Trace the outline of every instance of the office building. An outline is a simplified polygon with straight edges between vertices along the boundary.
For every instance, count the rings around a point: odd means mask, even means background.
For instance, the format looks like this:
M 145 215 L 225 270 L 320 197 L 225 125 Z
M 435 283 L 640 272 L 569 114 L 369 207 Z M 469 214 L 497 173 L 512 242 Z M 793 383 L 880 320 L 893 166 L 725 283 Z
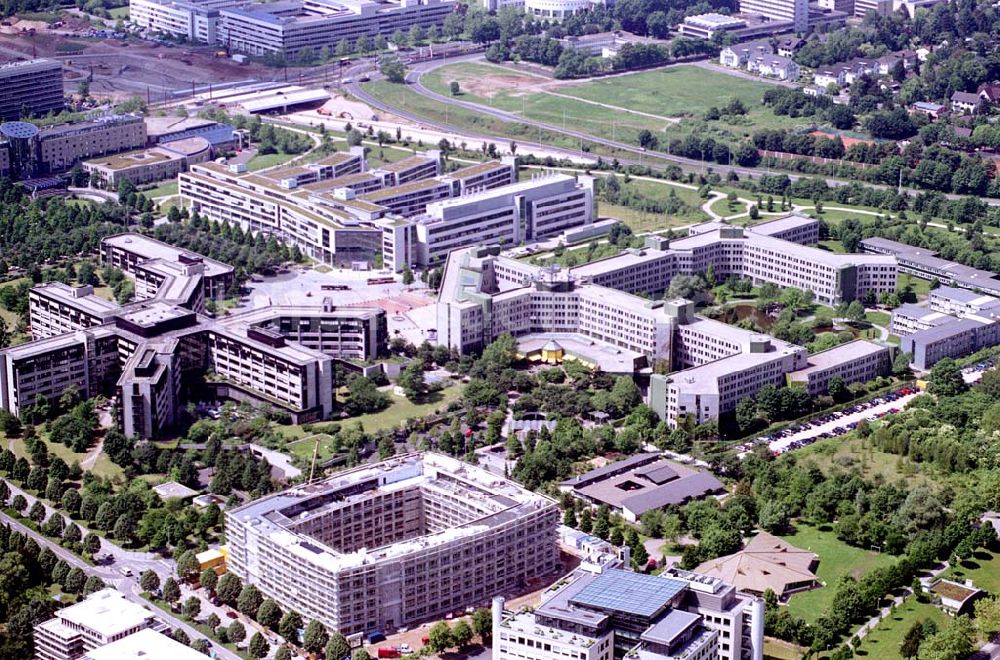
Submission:
M 206 656 L 190 647 L 175 640 L 160 632 L 149 629 L 144 629 L 104 646 L 90 651 L 83 656 L 83 660 L 203 660 Z
M 116 265 L 136 281 L 137 302 L 121 306 L 94 296 L 91 287 L 74 288 L 50 282 L 29 292 L 31 323 L 36 340 L 0 351 L 0 407 L 18 416 L 40 396 L 54 402 L 70 386 L 84 398 L 116 394 L 121 398 L 121 429 L 130 437 L 152 438 L 173 425 L 186 399 L 246 401 L 283 411 L 295 424 L 329 418 L 333 408 L 333 359 L 372 360 L 379 355 L 387 339 L 385 311 L 371 308 L 338 308 L 327 298 L 315 306 L 271 307 L 215 319 L 201 315 L 205 299 L 228 286 L 234 276 L 230 267 L 134 234 L 107 237 L 102 244 L 104 262 Z
M 283 0 L 276 2 L 244 5 L 221 9 L 218 27 L 218 41 L 232 51 L 255 56 L 278 55 L 293 59 L 306 49 L 315 53 L 324 48 L 333 49 L 342 38 L 354 42 L 361 36 L 374 37 L 380 34 L 387 37 L 397 30 L 407 32 L 414 26 L 425 28 L 443 25 L 445 19 L 456 7 L 454 0 L 390 0 L 379 2 L 367 0 Z
M 249 503 L 225 512 L 230 571 L 289 609 L 347 635 L 380 631 L 388 632 L 463 610 L 553 573 L 559 567 L 556 534 L 559 512 L 555 502 L 477 467 L 441 454 L 406 454 L 381 463 L 359 467 Z
M 995 318 L 1000 316 L 1000 299 L 970 290 L 946 286 L 940 286 L 930 291 L 928 299 L 928 305 L 931 310 L 960 317 L 974 315 L 989 318 Z
M 812 397 L 827 394 L 831 379 L 839 377 L 846 384 L 867 382 L 889 373 L 891 367 L 892 355 L 890 347 L 864 340 L 856 340 L 808 356 L 808 366 L 789 374 L 788 379 L 791 384 L 801 384 Z
M 503 598 L 495 599 L 493 605 L 494 656 L 499 660 L 557 660 L 568 657 L 584 660 L 620 660 L 625 657 L 653 660 L 761 660 L 763 656 L 763 600 L 741 593 L 720 579 L 674 568 L 659 576 L 621 570 L 621 562 L 593 557 L 546 591 L 539 605 L 514 612 L 503 610 Z
M 168 629 L 164 623 L 155 618 L 153 612 L 127 599 L 119 592 L 110 588 L 97 591 L 79 602 L 56 612 L 55 617 L 34 626 L 35 660 L 73 660 L 83 657 L 95 657 L 87 654 L 144 630 L 157 631 Z M 95 660 L 105 660 L 108 656 L 98 655 Z
M 232 7 L 241 4 L 241 0 L 129 0 L 129 21 L 135 24 L 149 33 L 181 38 L 189 41 L 208 44 L 214 44 L 218 42 L 217 26 L 220 8 Z
M 5 121 L 14 121 L 28 118 L 21 115 L 26 109 L 31 116 L 41 116 L 51 112 L 58 113 L 64 109 L 62 63 L 56 60 L 34 59 L 34 60 L 10 62 L 0 66 L 0 118 Z
M 953 358 L 968 355 L 977 351 L 1000 344 L 1000 324 L 994 320 L 970 316 L 943 324 L 914 332 L 901 338 L 900 350 L 912 356 L 911 363 L 917 370 L 926 370 L 942 359 L 948 357 Z
M 147 140 L 144 119 L 138 115 L 110 115 L 97 119 L 43 127 L 36 138 L 36 160 L 42 172 L 60 172 L 68 170 L 76 163 L 86 159 L 144 147 Z
M 804 33 L 808 31 L 809 23 L 809 0 L 740 0 L 739 8 L 740 14 L 758 15 L 771 21 L 788 21 L 792 23 L 792 28 L 795 32 Z
M 571 357 L 611 373 L 652 373 L 648 404 L 672 426 L 688 415 L 699 423 L 733 411 L 741 399 L 755 394 L 765 385 L 785 386 L 791 373 L 811 392 L 823 392 L 834 375 L 853 383 L 883 374 L 888 366 L 888 351 L 863 342 L 813 357 L 802 347 L 695 315 L 689 300 L 656 301 L 676 275 L 701 274 L 711 266 L 718 277 L 748 277 L 756 284 L 766 282 L 812 290 L 820 301 L 831 305 L 863 296 L 868 289 L 879 292 L 895 290 L 896 274 L 894 257 L 863 255 L 835 255 L 802 245 L 818 238 L 816 220 L 793 215 L 744 230 L 719 223 L 705 223 L 690 228 L 690 236 L 672 241 L 649 236 L 645 248 L 627 250 L 620 255 L 566 270 L 555 267 L 538 267 L 499 255 L 497 249 L 474 248 L 449 253 L 438 298 L 436 318 L 425 331 L 429 340 L 464 353 L 479 351 L 504 332 L 515 336 L 524 355 L 547 362 Z M 630 294 L 649 294 L 653 300 Z
M 942 284 L 1000 297 L 1000 282 L 992 272 L 964 265 L 938 257 L 935 251 L 913 246 L 879 237 L 874 237 L 861 240 L 860 247 L 865 253 L 895 256 L 900 272 L 909 273 L 921 278 L 931 280 L 936 279 Z
M 398 271 L 404 265 L 432 266 L 442 263 L 451 251 L 470 245 L 498 245 L 513 246 L 526 242 L 533 242 L 557 235 L 568 229 L 591 225 L 594 219 L 593 179 L 583 176 L 579 182 L 573 177 L 560 174 L 536 176 L 529 180 L 427 204 L 425 213 L 406 221 L 390 217 L 377 224 L 383 229 L 383 253 L 391 258 L 384 261 Z
M 316 163 L 253 174 L 208 162 L 194 166 L 179 176 L 179 194 L 190 207 L 211 220 L 239 224 L 244 230 L 263 231 L 299 248 L 307 255 L 329 265 L 347 266 L 372 263 L 380 251 L 385 264 L 395 270 L 427 263 L 425 253 L 433 251 L 435 259 L 457 242 L 464 246 L 494 235 L 549 235 L 560 227 L 579 226 L 592 219 L 592 192 L 588 186 L 573 183 L 570 177 L 557 176 L 516 184 L 516 168 L 512 159 L 470 166 L 442 175 L 438 151 L 428 151 L 369 171 L 360 147 L 348 153 L 337 153 Z M 513 210 L 508 209 L 504 231 L 499 232 L 492 217 L 475 218 L 474 195 L 485 195 L 503 186 L 519 186 L 497 194 L 500 203 L 524 202 L 516 223 Z M 447 232 L 457 219 L 470 222 L 457 237 Z M 442 248 L 428 247 L 428 239 L 446 241 Z M 566 190 L 567 181 L 578 191 Z M 468 199 L 466 204 L 454 198 Z
M 171 179 L 187 169 L 190 165 L 210 160 L 212 153 L 212 145 L 204 138 L 198 136 L 164 143 L 159 146 L 139 151 L 111 155 L 102 158 L 84 161 L 81 168 L 90 176 L 91 185 L 113 191 L 117 190 L 122 181 L 127 181 L 136 186 Z

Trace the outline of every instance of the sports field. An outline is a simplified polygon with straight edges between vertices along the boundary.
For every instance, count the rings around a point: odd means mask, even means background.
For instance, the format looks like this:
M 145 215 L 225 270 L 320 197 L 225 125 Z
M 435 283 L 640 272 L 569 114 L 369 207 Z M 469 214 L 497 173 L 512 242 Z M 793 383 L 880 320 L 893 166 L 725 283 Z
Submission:
M 580 129 L 597 136 L 635 143 L 638 130 L 647 129 L 663 138 L 680 137 L 697 130 L 701 134 L 709 133 L 721 138 L 741 137 L 761 128 L 798 126 L 803 120 L 775 115 L 761 104 L 762 95 L 770 85 L 691 66 L 684 65 L 581 82 L 553 80 L 490 64 L 464 62 L 443 67 L 427 73 L 421 80 L 428 89 L 450 97 L 450 82 L 458 82 L 460 99 L 512 112 L 557 125 Z M 748 114 L 707 122 L 702 117 L 711 106 L 724 107 L 735 97 L 748 108 Z

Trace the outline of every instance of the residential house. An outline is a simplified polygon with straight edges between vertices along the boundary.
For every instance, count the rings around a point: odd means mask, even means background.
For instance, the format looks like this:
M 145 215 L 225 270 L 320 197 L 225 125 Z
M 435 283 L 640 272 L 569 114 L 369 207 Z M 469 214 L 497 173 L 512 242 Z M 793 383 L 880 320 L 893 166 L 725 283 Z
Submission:
M 796 81 L 800 76 L 800 69 L 798 64 L 789 58 L 778 55 L 771 55 L 751 58 L 747 65 L 747 70 L 763 77 L 772 78 L 784 81 Z
M 845 83 L 846 71 L 840 67 L 821 70 L 817 70 L 814 76 L 814 84 L 818 87 L 826 89 L 832 84 L 843 86 Z
M 951 109 L 955 112 L 966 114 L 975 114 L 980 110 L 983 100 L 978 93 L 965 92 L 955 91 L 951 97 Z
M 728 46 L 722 49 L 720 53 L 720 64 L 727 67 L 740 69 L 745 68 L 752 57 L 759 57 L 773 54 L 774 50 L 769 41 L 764 40 L 754 41 Z
M 941 104 L 930 102 L 919 101 L 912 104 L 910 108 L 910 113 L 923 114 L 935 120 L 948 113 L 948 108 Z
M 994 82 L 980 85 L 977 91 L 980 98 L 987 103 L 994 103 L 1000 100 L 1000 82 Z
M 806 42 L 802 39 L 795 37 L 791 37 L 782 40 L 778 43 L 777 54 L 783 57 L 793 57 L 796 52 L 805 46 Z

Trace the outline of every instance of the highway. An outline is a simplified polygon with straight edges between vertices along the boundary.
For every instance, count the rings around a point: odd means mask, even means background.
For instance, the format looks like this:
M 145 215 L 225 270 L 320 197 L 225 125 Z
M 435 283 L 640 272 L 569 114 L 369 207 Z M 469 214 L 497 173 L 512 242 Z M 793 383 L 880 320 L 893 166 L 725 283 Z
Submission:
M 146 569 L 152 569 L 160 576 L 161 582 L 174 573 L 173 562 L 162 559 L 152 553 L 138 553 L 125 550 L 114 544 L 102 539 L 101 554 L 114 556 L 114 563 L 96 566 L 89 564 L 77 555 L 4 513 L 0 511 L 0 519 L 12 529 L 31 537 L 41 546 L 47 547 L 70 566 L 80 568 L 89 576 L 93 575 L 102 579 L 108 587 L 113 587 L 130 600 L 148 609 L 174 629 L 182 628 L 191 640 L 205 638 L 205 635 L 180 619 L 154 606 L 140 595 L 139 577 Z M 216 658 L 227 660 L 239 660 L 239 656 L 208 639 Z M 30 507 L 37 499 L 14 485 L 9 480 L 5 480 L 10 488 L 12 498 L 19 494 L 25 497 Z M 132 571 L 132 577 L 125 577 L 122 573 L 123 567 Z M 47 516 L 56 510 L 46 505 Z M 77 523 L 84 535 L 89 531 Z

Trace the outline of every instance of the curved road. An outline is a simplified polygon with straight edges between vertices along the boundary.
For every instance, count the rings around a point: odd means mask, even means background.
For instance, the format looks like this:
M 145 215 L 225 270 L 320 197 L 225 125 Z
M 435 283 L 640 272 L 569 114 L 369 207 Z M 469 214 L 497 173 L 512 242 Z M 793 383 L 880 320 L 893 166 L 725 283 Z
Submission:
M 590 143 L 633 154 L 647 162 L 625 157 L 617 159 L 624 164 L 647 164 L 651 160 L 679 166 L 686 171 L 704 172 L 709 166 L 719 172 L 733 171 L 741 177 L 758 177 L 769 174 L 783 174 L 793 181 L 804 178 L 823 178 L 828 185 L 835 187 L 849 185 L 852 181 L 817 175 L 803 175 L 781 170 L 765 168 L 720 165 L 716 163 L 696 160 L 656 151 L 648 151 L 638 146 L 611 140 L 510 112 L 439 94 L 426 88 L 421 81 L 422 75 L 441 67 L 462 62 L 483 60 L 483 54 L 477 53 L 444 59 L 421 62 L 411 66 L 405 79 L 413 91 L 436 102 L 489 116 L 504 122 L 521 123 Z M 389 104 L 368 94 L 356 81 L 344 85 L 345 89 L 358 99 L 373 107 L 416 123 L 460 136 L 502 144 L 509 142 L 511 138 L 468 131 Z M 374 63 L 365 61 L 347 69 L 347 77 L 369 73 L 375 79 Z M 581 156 L 579 151 L 545 145 L 546 150 L 564 155 L 569 158 Z M 896 187 L 879 184 L 864 183 L 869 186 L 880 189 L 892 189 Z M 947 199 L 963 199 L 963 195 L 945 194 Z M 985 200 L 988 205 L 1000 205 L 1000 200 Z M 917 194 L 923 191 L 903 187 L 906 192 Z

